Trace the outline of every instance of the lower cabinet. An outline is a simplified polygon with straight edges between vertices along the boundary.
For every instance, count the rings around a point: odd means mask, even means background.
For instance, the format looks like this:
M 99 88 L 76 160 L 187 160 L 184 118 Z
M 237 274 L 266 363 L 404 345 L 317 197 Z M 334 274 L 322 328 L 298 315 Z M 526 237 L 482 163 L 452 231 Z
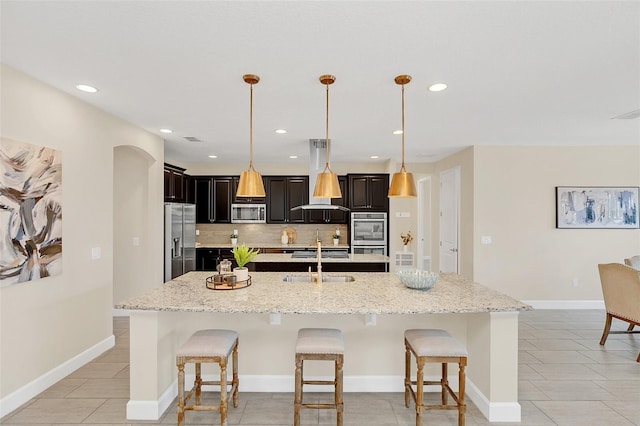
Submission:
M 230 248 L 196 248 L 196 271 L 216 271 L 217 266 L 221 260 L 226 259 L 232 261 L 233 267 L 237 266 Z

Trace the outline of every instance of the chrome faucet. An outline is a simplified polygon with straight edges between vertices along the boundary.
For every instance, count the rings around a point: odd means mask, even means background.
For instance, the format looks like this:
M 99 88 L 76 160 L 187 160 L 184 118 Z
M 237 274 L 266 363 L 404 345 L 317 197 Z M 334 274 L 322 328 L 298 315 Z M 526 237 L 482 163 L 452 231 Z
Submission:
M 321 243 L 319 239 L 317 242 L 317 282 L 320 283 L 323 281 L 322 275 L 321 254 Z
M 321 240 L 319 234 L 319 230 L 320 229 L 316 228 L 316 243 L 321 242 Z

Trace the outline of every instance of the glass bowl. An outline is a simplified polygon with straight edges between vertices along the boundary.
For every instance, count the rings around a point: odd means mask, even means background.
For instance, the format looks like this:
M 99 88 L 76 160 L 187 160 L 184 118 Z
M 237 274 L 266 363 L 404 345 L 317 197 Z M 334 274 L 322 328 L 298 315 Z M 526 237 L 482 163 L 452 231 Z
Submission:
M 438 274 L 432 272 L 414 269 L 398 270 L 396 274 L 405 286 L 412 289 L 427 290 L 432 288 L 437 280 Z

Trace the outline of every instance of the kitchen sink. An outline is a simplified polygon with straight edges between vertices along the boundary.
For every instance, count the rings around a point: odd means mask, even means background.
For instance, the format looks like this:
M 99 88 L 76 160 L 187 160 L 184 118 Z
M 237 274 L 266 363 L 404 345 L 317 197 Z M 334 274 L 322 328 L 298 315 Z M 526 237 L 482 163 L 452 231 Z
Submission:
M 282 278 L 284 282 L 315 282 L 315 277 L 308 274 L 306 275 L 287 275 Z M 352 282 L 356 279 L 352 276 L 346 275 L 323 275 L 322 280 L 324 282 Z

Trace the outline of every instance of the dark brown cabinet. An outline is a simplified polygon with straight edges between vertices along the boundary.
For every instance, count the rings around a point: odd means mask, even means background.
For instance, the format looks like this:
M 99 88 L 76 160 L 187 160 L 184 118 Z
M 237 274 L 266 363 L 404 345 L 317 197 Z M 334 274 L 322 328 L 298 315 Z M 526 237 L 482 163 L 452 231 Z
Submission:
M 388 211 L 388 198 L 389 178 L 387 174 L 364 175 L 355 174 L 353 175 L 348 175 L 349 191 L 349 206 L 352 211 Z
M 196 206 L 196 223 L 231 223 L 231 208 L 233 185 L 233 177 L 220 177 L 216 176 L 204 177 L 193 177 L 194 185 L 194 199 Z
M 319 223 L 342 224 L 347 224 L 349 219 L 349 212 L 341 210 L 307 210 L 307 223 Z M 336 199 L 331 199 L 331 204 L 345 207 L 349 207 L 348 198 L 348 193 L 347 176 L 337 176 L 342 194 L 342 198 Z
M 267 223 L 305 223 L 305 214 L 304 210 L 291 211 L 291 208 L 308 203 L 308 176 L 267 176 L 265 185 L 267 209 Z
M 185 202 L 185 169 L 165 163 L 164 166 L 164 198 L 165 202 Z

